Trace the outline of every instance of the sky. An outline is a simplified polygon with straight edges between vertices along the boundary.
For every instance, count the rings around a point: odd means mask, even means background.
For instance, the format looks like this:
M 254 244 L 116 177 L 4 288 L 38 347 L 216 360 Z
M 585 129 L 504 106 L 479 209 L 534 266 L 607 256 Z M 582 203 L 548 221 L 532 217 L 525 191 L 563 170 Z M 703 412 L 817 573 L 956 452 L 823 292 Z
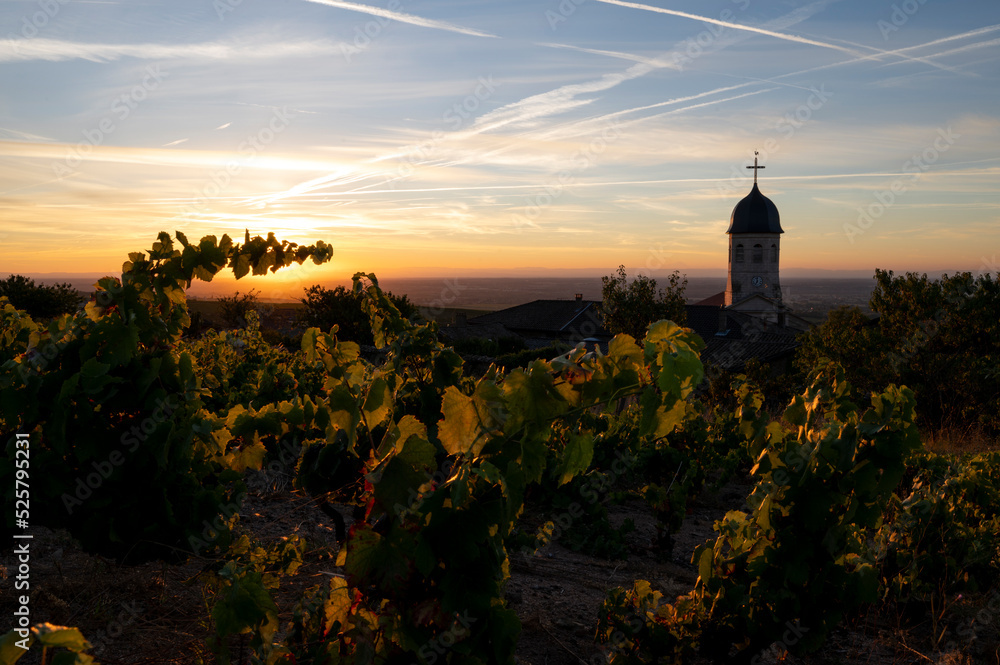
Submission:
M 633 270 L 725 271 L 729 215 L 751 188 L 755 150 L 761 166 L 758 184 L 782 214 L 782 269 L 934 271 L 996 271 L 1000 229 L 1000 4 L 994 0 L 800 1 L 448 0 L 0 0 L 0 273 L 116 273 L 129 252 L 149 248 L 159 230 L 202 236 L 268 233 L 303 244 L 321 239 L 335 246 L 334 261 L 309 273 L 309 279 L 347 279 L 358 270 L 385 276 L 609 274 L 621 263 Z

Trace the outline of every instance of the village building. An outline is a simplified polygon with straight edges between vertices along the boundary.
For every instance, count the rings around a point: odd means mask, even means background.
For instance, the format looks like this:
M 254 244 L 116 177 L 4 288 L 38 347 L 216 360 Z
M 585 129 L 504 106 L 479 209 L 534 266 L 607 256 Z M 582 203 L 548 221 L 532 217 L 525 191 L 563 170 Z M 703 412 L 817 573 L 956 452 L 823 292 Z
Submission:
M 749 194 L 737 203 L 731 214 L 728 229 L 728 271 L 725 291 L 686 306 L 686 326 L 700 336 L 705 343 L 702 359 L 705 364 L 729 371 L 740 371 L 751 358 L 770 365 L 774 374 L 781 373 L 789 368 L 798 344 L 797 334 L 810 328 L 810 323 L 797 315 L 783 302 L 780 281 L 780 242 L 783 231 L 777 206 L 759 190 L 756 171 L 765 168 L 754 159 L 754 184 Z M 461 321 L 442 331 L 450 340 L 476 336 L 494 339 L 505 336 L 520 336 L 530 348 L 540 348 L 557 343 L 597 345 L 605 351 L 612 336 L 603 325 L 600 301 L 585 300 L 578 293 L 574 300 L 538 300 Z

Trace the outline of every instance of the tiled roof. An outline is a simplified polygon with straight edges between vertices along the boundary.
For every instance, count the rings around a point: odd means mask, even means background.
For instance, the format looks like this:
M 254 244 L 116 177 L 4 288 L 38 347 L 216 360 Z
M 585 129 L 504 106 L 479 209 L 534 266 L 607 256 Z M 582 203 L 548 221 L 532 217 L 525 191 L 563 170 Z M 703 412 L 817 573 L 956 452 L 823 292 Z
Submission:
M 467 325 L 457 325 L 447 326 L 440 328 L 441 335 L 446 339 L 453 342 L 459 340 L 471 339 L 474 338 L 498 340 L 504 338 L 511 337 L 516 335 L 502 324 L 494 322 L 475 326 Z
M 793 329 L 765 321 L 746 313 L 700 303 L 686 306 L 687 321 L 684 326 L 693 329 L 707 344 L 701 358 L 705 364 L 738 371 L 752 357 L 764 362 L 770 362 L 791 355 L 799 344 Z M 457 336 L 495 336 L 504 330 L 510 331 L 543 345 L 545 339 L 582 340 L 586 338 L 607 339 L 611 337 L 600 320 L 600 302 L 584 300 L 537 300 L 532 302 L 472 318 Z M 725 316 L 725 326 L 720 326 L 721 316 Z
M 706 346 L 701 355 L 704 364 L 713 365 L 730 370 L 739 370 L 751 357 L 767 363 L 789 355 L 799 346 L 796 336 L 796 330 L 760 319 L 749 314 L 715 306 L 697 304 L 686 306 L 688 320 L 686 325 L 697 333 L 705 341 Z M 720 325 L 722 315 L 726 318 L 724 326 Z
M 687 319 L 685 326 L 692 329 L 700 336 L 705 339 L 712 337 L 718 333 L 720 328 L 720 318 L 721 308 L 718 306 L 696 304 L 685 306 Z
M 703 363 L 731 370 L 739 370 L 749 360 L 755 358 L 764 363 L 768 363 L 791 355 L 800 344 L 796 336 L 798 331 L 784 326 L 769 322 L 745 313 L 726 310 L 727 322 L 727 330 L 725 335 L 718 334 L 706 339 L 706 348 L 702 353 Z
M 469 326 L 500 323 L 509 330 L 523 334 L 543 334 L 547 336 L 567 337 L 578 336 L 582 338 L 610 336 L 599 317 L 600 301 L 582 300 L 537 300 L 532 302 L 479 316 L 468 320 Z
M 696 306 L 707 306 L 722 307 L 725 303 L 725 290 L 695 303 L 693 304 Z
M 763 363 L 769 363 L 792 354 L 799 345 L 798 340 L 784 336 L 760 336 L 753 335 L 739 339 L 715 338 L 708 341 L 706 347 L 702 353 L 702 360 L 705 365 L 712 365 L 729 370 L 737 370 L 743 367 L 747 361 L 755 358 Z

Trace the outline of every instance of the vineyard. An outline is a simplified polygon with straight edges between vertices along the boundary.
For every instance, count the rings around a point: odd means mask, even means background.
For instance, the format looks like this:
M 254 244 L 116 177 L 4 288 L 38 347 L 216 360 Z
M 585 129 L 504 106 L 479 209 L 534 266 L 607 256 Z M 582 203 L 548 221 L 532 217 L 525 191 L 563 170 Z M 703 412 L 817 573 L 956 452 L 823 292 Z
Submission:
M 358 344 L 338 338 L 338 329 L 309 328 L 293 352 L 265 341 L 253 316 L 245 328 L 190 337 L 185 287 L 231 269 L 237 278 L 332 258 L 330 245 L 300 246 L 273 238 L 188 238 L 161 233 L 150 250 L 130 254 L 119 279 L 103 278 L 83 311 L 42 324 L 0 299 L 0 432 L 6 453 L 1 461 L 7 537 L 18 532 L 15 481 L 30 478 L 30 523 L 67 532 L 85 552 L 127 565 L 196 566 L 190 582 L 202 589 L 205 635 L 197 659 L 205 663 L 514 664 L 523 625 L 510 597 L 512 570 L 538 562 L 553 543 L 610 560 L 627 555 L 630 524 L 609 521 L 609 508 L 631 501 L 653 519 L 655 555 L 691 563 L 694 582 L 679 594 L 663 579 L 640 579 L 607 590 L 591 616 L 589 652 L 573 654 L 589 663 L 755 663 L 819 653 L 834 635 L 874 614 L 916 627 L 922 638 L 900 662 L 926 662 L 945 652 L 952 662 L 999 663 L 1000 452 L 945 456 L 925 449 L 917 425 L 918 399 L 905 385 L 883 385 L 859 401 L 838 363 L 819 358 L 805 385 L 774 417 L 757 385 L 737 376 L 726 404 L 705 401 L 701 338 L 667 320 L 652 323 L 642 340 L 619 334 L 605 353 L 582 346 L 558 358 L 471 375 L 454 349 L 440 343 L 435 324 L 405 318 L 371 274 L 354 277 L 379 355 L 365 360 Z M 288 468 L 292 487 L 333 522 L 336 544 L 322 547 L 295 533 L 263 543 L 252 534 L 247 484 L 268 468 Z M 36 617 L 19 632 L 16 627 L 0 642 L 0 662 L 103 663 L 83 632 Z M 696 502 L 724 487 L 744 488 L 745 496 L 714 522 L 712 536 L 687 552 L 677 543 Z M 304 583 L 298 571 L 318 561 L 323 570 Z M 30 442 L 30 465 L 20 463 L 21 440 Z

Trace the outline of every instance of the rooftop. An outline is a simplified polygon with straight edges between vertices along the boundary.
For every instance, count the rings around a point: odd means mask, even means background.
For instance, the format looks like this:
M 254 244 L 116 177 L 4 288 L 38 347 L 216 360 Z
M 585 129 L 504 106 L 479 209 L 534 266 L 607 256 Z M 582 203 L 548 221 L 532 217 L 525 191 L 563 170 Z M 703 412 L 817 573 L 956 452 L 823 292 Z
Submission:
M 610 337 L 600 317 L 600 301 L 581 300 L 538 300 L 479 316 L 468 320 L 470 326 L 500 323 L 509 330 L 528 335 L 541 335 L 557 337 L 577 337 L 581 339 L 595 337 Z
M 732 213 L 730 226 L 727 233 L 732 234 L 783 233 L 777 208 L 773 202 L 762 194 L 755 182 L 750 193 L 735 206 Z

